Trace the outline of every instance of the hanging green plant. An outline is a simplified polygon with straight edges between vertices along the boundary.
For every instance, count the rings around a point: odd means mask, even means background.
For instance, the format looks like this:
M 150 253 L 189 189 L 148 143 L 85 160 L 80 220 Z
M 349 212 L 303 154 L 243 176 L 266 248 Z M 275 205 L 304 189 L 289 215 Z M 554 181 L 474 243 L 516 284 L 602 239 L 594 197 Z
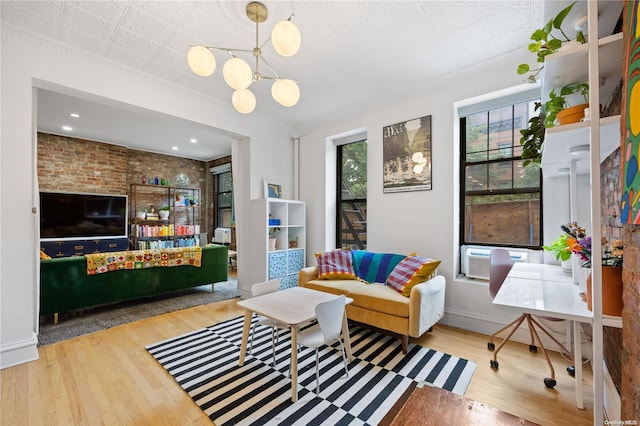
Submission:
M 528 50 L 536 55 L 537 61 L 541 65 L 535 69 L 531 69 L 529 65 L 525 63 L 519 65 L 516 72 L 521 75 L 531 72 L 527 79 L 530 82 L 536 82 L 536 79 L 544 67 L 544 63 L 546 56 L 555 53 L 561 48 L 563 44 L 571 41 L 562 29 L 562 24 L 576 3 L 575 1 L 561 11 L 542 28 L 534 31 L 530 37 L 533 42 L 528 45 Z M 582 31 L 578 31 L 575 40 L 582 44 L 586 42 L 584 35 Z M 551 32 L 557 29 L 562 35 L 558 37 Z
M 540 165 L 545 136 L 546 129 L 544 125 L 545 119 L 545 113 L 543 108 L 541 102 L 536 102 L 534 111 L 538 111 L 538 115 L 534 115 L 528 122 L 528 128 L 520 130 L 521 136 L 520 143 L 522 147 L 522 151 L 521 158 L 524 160 L 523 165 L 525 167 L 531 163 Z

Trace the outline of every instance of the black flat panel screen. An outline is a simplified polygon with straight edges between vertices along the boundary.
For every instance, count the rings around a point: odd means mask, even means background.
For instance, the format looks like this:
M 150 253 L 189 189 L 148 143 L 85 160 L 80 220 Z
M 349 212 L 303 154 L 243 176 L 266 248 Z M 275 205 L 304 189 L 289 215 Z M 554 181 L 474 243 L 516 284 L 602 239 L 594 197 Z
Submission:
M 40 239 L 64 239 L 126 237 L 127 233 L 127 195 L 119 195 L 87 194 L 67 193 L 40 192 Z

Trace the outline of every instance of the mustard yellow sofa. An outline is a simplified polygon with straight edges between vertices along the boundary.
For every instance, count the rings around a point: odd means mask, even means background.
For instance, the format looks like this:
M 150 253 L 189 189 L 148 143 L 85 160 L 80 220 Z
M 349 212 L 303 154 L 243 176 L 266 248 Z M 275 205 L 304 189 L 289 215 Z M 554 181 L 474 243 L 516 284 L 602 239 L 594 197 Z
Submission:
M 409 337 L 420 337 L 442 318 L 444 314 L 445 290 L 446 281 L 444 277 L 437 274 L 437 269 L 425 280 L 414 285 L 407 291 L 408 297 L 385 283 L 389 275 L 394 268 L 394 264 L 381 266 L 374 261 L 368 263 L 362 260 L 358 262 L 356 256 L 364 251 L 354 251 L 356 273 L 356 278 L 340 278 L 320 279 L 317 266 L 303 268 L 299 274 L 299 286 L 339 295 L 343 294 L 354 301 L 346 307 L 347 317 L 351 320 L 400 335 L 402 340 L 402 350 L 406 355 Z M 370 252 L 363 252 L 368 255 L 378 256 Z M 373 268 L 377 267 L 378 271 L 371 274 Z

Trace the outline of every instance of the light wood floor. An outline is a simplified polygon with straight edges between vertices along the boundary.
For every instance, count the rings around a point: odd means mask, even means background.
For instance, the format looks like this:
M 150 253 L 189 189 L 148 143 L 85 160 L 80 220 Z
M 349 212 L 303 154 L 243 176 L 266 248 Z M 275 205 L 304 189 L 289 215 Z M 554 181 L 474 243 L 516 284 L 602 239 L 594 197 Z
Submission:
M 188 309 L 143 320 L 39 348 L 39 360 L 0 371 L 1 392 L 0 425 L 159 425 L 212 424 L 165 371 L 145 350 L 144 346 L 242 315 L 234 299 Z M 542 425 L 591 425 L 593 410 L 591 383 L 591 369 L 586 365 L 584 382 L 586 409 L 580 410 L 575 407 L 574 380 L 565 373 L 566 362 L 555 352 L 553 358 L 558 383 L 554 390 L 544 388 L 543 379 L 549 373 L 541 352 L 533 355 L 524 344 L 507 344 L 499 356 L 500 368 L 497 372 L 490 368 L 491 353 L 486 348 L 487 336 L 437 325 L 434 330 L 419 339 L 419 344 L 474 361 L 478 366 L 465 396 Z

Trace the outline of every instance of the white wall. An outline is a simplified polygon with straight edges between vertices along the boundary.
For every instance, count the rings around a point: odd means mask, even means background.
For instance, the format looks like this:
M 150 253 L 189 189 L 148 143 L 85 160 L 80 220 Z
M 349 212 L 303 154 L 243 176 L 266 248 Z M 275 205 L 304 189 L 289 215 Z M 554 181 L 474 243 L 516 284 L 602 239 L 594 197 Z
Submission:
M 14 36 L 5 26 L 2 30 L 1 49 L 1 110 L 0 187 L 1 194 L 0 217 L 0 368 L 6 367 L 37 358 L 38 302 L 38 217 L 32 213 L 32 207 L 37 205 L 37 190 L 35 129 L 32 118 L 36 110 L 32 97 L 33 87 L 68 88 L 186 119 L 229 131 L 237 136 L 239 143 L 251 145 L 236 151 L 248 157 L 241 160 L 248 178 L 234 205 L 240 212 L 252 197 L 262 197 L 262 177 L 269 177 L 291 188 L 293 180 L 291 168 L 285 166 L 291 163 L 293 129 L 265 119 L 256 114 L 245 116 L 237 113 L 229 103 L 216 101 L 151 78 L 94 57 L 69 51 L 41 40 Z M 239 259 L 242 259 L 242 246 L 239 244 Z M 242 214 L 237 218 L 241 227 Z
M 328 139 L 353 129 L 366 128 L 368 132 L 368 164 L 367 223 L 368 250 L 405 253 L 412 252 L 442 260 L 439 271 L 447 280 L 446 311 L 443 323 L 490 334 L 502 324 L 514 319 L 514 312 L 492 307 L 487 282 L 456 279 L 458 247 L 457 243 L 458 225 L 459 140 L 454 135 L 458 122 L 454 118 L 454 102 L 521 84 L 521 80 L 515 71 L 518 63 L 523 62 L 522 51 L 501 58 L 490 60 L 481 65 L 430 83 L 426 88 L 415 90 L 411 96 L 406 96 L 394 104 L 377 106 L 365 111 L 357 111 L 348 119 L 328 121 L 301 130 L 301 199 L 307 202 L 307 264 L 314 265 L 313 253 L 335 248 L 335 149 Z M 387 125 L 419 117 L 432 115 L 432 190 L 414 192 L 383 194 L 382 128 Z M 545 188 L 544 196 L 554 199 L 562 196 L 552 194 L 557 187 Z M 393 79 L 402 76 L 389 76 L 388 84 L 393 84 Z M 559 230 L 559 223 L 554 223 L 554 228 Z

